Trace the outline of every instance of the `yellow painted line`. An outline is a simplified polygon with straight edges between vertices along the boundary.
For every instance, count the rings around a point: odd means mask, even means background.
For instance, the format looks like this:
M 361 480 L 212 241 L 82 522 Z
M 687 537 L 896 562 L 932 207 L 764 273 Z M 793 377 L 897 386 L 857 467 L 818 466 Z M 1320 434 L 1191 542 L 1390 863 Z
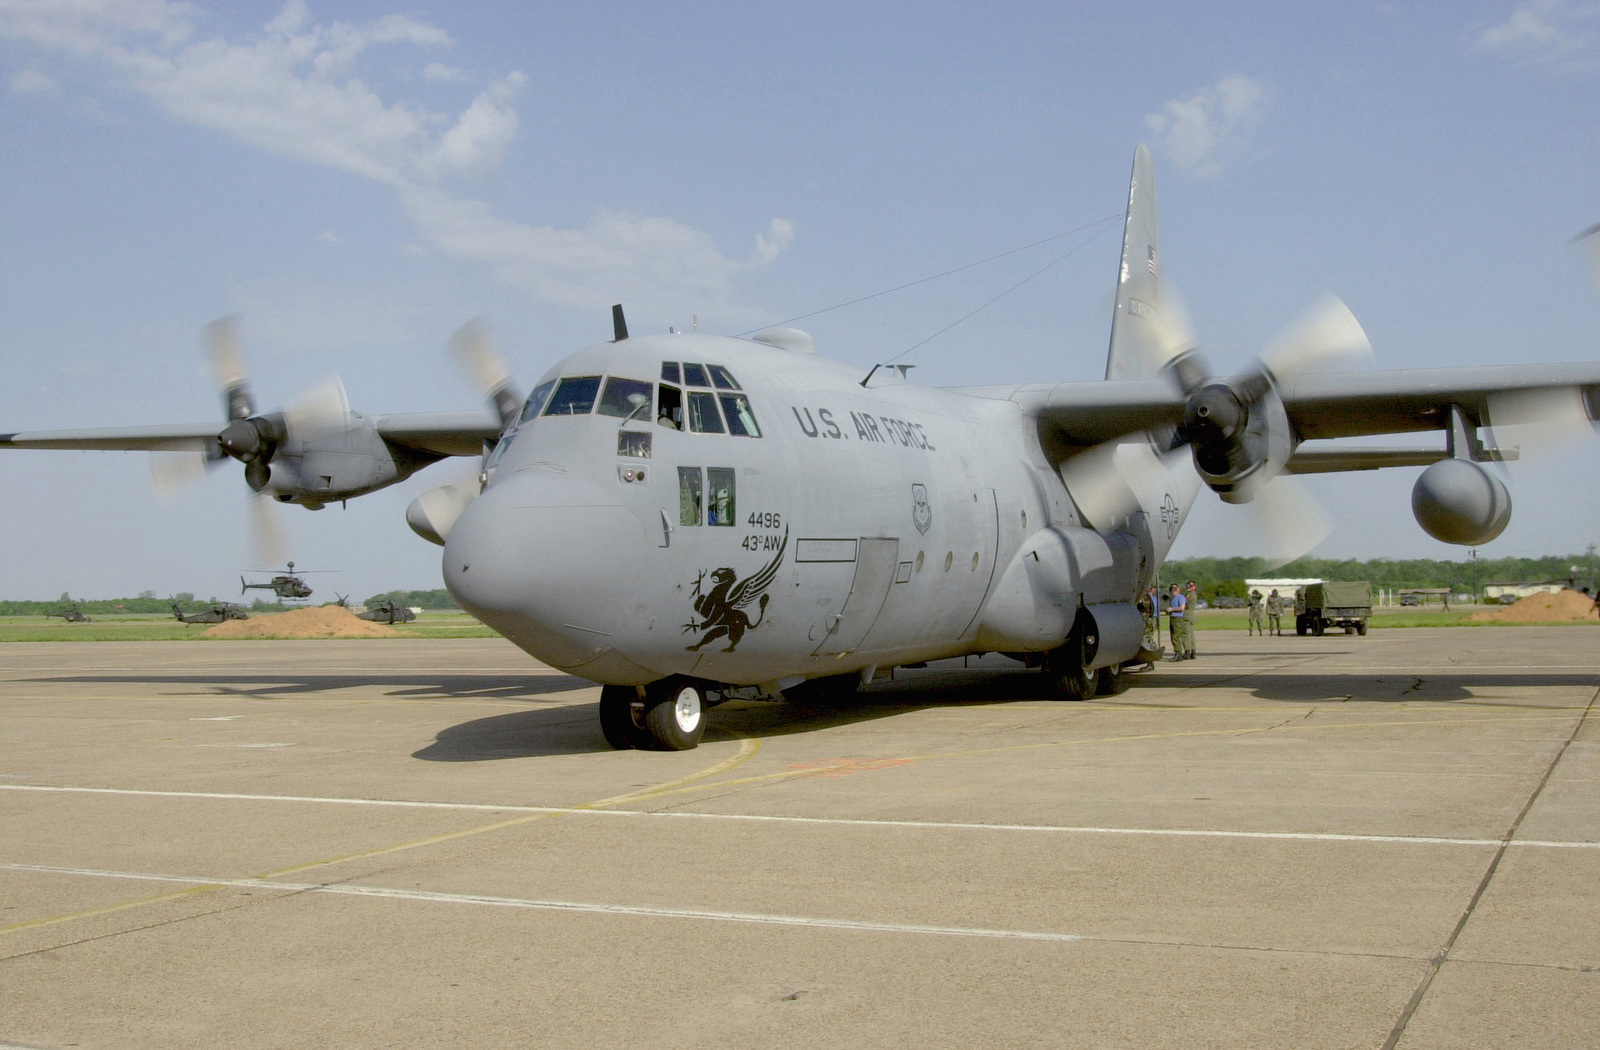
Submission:
M 288 867 L 249 877 L 258 880 L 272 879 L 288 874 L 362 858 L 408 850 L 542 820 L 555 818 L 568 813 L 599 809 L 652 798 L 664 792 L 683 790 L 685 785 L 723 773 L 749 760 L 761 750 L 761 743 L 757 739 L 738 737 L 740 746 L 735 754 L 694 773 L 651 787 L 554 812 L 543 812 L 369 850 L 360 851 Z M 225 884 L 208 884 L 96 908 L 87 909 L 30 920 L 0 927 L 0 934 L 61 923 L 108 914 L 192 895 L 211 892 L 227 888 Z
M 1427 719 L 1383 722 L 1303 724 L 1297 721 L 1284 725 L 1263 726 L 1090 738 L 908 756 L 882 756 L 870 761 L 882 763 L 882 769 L 934 759 L 971 757 L 1090 745 L 1215 736 L 1242 736 L 1271 730 L 1284 731 L 1350 729 L 1415 725 L 1424 726 L 1448 726 L 1508 722 L 1568 720 L 1566 715 L 1534 715 L 1473 719 Z M 650 798 L 707 790 L 821 776 L 840 771 L 862 772 L 861 758 L 845 758 L 801 769 L 709 783 L 656 789 L 650 793 Z

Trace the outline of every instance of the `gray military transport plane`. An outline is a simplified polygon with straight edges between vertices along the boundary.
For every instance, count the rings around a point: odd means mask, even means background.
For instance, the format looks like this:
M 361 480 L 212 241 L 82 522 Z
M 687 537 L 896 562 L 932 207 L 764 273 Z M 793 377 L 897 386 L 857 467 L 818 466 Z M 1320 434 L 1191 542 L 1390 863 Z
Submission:
M 1488 462 L 1512 456 L 1482 433 L 1570 412 L 1587 431 L 1600 408 L 1600 364 L 1339 372 L 1328 366 L 1367 342 L 1350 312 L 1331 299 L 1244 375 L 1214 375 L 1190 343 L 1170 296 L 1163 297 L 1152 164 L 1143 147 L 1135 155 L 1105 381 L 955 389 L 919 387 L 895 369 L 860 370 L 816 356 L 809 335 L 779 328 L 742 339 L 683 333 L 630 338 L 618 307 L 614 340 L 581 350 L 552 367 L 524 400 L 469 325 L 455 342 L 478 366 L 493 412 L 365 416 L 351 411 L 335 388 L 274 413 L 256 413 L 225 323 L 209 330 L 229 416 L 223 424 L 0 434 L 0 446 L 24 448 L 195 450 L 211 462 L 238 459 L 256 492 L 312 508 L 377 490 L 447 456 L 484 456 L 477 480 L 427 491 L 406 512 L 413 529 L 443 547 L 443 579 L 462 607 L 546 664 L 603 684 L 599 723 L 613 747 L 684 749 L 696 746 L 713 703 L 800 690 L 850 691 L 897 666 L 984 652 L 1007 653 L 1039 668 L 1041 688 L 1065 700 L 1115 692 L 1142 638 L 1135 601 L 1153 581 L 1203 484 L 1232 504 L 1256 500 L 1278 474 L 1425 466 L 1412 493 L 1416 520 L 1436 539 L 1475 546 L 1498 536 L 1510 517 L 1510 495 Z M 1443 447 L 1375 448 L 1323 439 L 1440 430 Z

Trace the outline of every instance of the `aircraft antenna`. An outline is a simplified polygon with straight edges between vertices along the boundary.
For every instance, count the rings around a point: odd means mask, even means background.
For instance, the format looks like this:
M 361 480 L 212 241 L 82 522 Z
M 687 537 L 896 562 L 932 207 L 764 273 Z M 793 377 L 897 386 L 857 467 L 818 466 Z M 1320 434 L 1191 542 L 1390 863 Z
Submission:
M 614 331 L 614 342 L 626 341 L 629 337 L 622 304 L 613 304 L 612 312 Z

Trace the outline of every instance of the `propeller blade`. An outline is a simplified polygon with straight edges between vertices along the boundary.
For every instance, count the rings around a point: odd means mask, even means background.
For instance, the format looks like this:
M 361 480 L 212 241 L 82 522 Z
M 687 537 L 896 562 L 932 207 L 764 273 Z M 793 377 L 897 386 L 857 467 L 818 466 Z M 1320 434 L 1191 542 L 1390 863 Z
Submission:
M 254 404 L 245 370 L 237 332 L 238 315 L 229 315 L 210 322 L 202 331 L 202 344 L 223 398 L 225 409 L 230 420 L 244 419 L 254 414 Z
M 149 455 L 149 467 L 153 486 L 158 500 L 166 504 L 177 497 L 181 491 L 207 472 L 208 468 L 218 462 L 199 450 L 180 452 L 154 452 Z
M 1280 382 L 1307 371 L 1322 371 L 1361 364 L 1372 357 L 1371 345 L 1361 325 L 1343 302 L 1331 294 L 1322 297 L 1284 331 L 1262 357 L 1262 363 Z
M 1281 475 L 1260 487 L 1251 501 L 1242 505 L 1249 528 L 1257 534 L 1254 540 L 1255 547 L 1268 564 L 1264 568 L 1276 568 L 1308 553 L 1332 532 L 1332 520 L 1327 510 L 1300 478 L 1292 475 Z
M 470 320 L 453 334 L 447 344 L 469 374 L 485 399 L 500 417 L 503 425 L 509 425 L 515 418 L 520 407 L 520 401 L 512 389 L 512 378 L 498 350 L 492 335 L 480 316 Z
M 1584 230 L 1574 238 L 1574 243 L 1578 248 L 1592 280 L 1600 290 L 1600 222 Z
M 1145 433 L 1090 448 L 1064 461 L 1060 468 L 1063 481 L 1080 511 L 1094 528 L 1110 528 L 1144 506 L 1153 506 L 1168 483 L 1169 472 L 1186 456 L 1183 452 L 1157 453 Z
M 350 412 L 345 388 L 337 375 L 332 375 L 303 391 L 284 405 L 282 410 L 286 428 L 290 434 L 302 437 L 313 433 L 344 430 L 349 426 Z
M 289 553 L 289 545 L 287 533 L 280 510 L 273 498 L 266 494 L 255 494 L 250 499 L 250 521 L 251 547 L 254 563 L 260 565 L 282 564 Z
M 1488 424 L 1492 443 L 1497 447 L 1518 449 L 1520 459 L 1558 453 L 1596 438 L 1595 423 L 1590 419 L 1583 392 L 1575 386 L 1545 389 L 1513 391 L 1492 395 L 1488 403 Z

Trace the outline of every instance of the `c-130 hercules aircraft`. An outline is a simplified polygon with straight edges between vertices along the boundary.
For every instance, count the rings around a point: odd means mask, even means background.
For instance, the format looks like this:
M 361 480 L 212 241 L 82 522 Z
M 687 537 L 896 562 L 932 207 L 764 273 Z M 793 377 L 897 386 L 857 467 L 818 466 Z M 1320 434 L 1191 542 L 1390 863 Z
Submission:
M 1412 494 L 1416 520 L 1438 540 L 1477 546 L 1497 536 L 1509 520 L 1510 495 L 1486 462 L 1514 455 L 1484 444 L 1478 431 L 1569 410 L 1586 431 L 1600 411 L 1600 364 L 1351 372 L 1317 371 L 1367 343 L 1345 307 L 1331 300 L 1244 375 L 1213 376 L 1162 290 L 1153 167 L 1143 146 L 1135 154 L 1105 381 L 950 389 L 920 387 L 892 369 L 859 370 L 815 356 L 809 335 L 775 328 L 749 340 L 687 333 L 630 338 L 618 307 L 613 341 L 582 349 L 550 369 L 523 402 L 470 326 L 455 341 L 477 364 L 494 413 L 365 416 L 349 411 L 339 390 L 277 413 L 257 416 L 225 330 L 214 332 L 229 414 L 225 425 L 0 434 L 0 447 L 199 450 L 210 460 L 239 459 L 255 491 L 312 508 L 380 489 L 445 456 L 486 454 L 477 480 L 424 492 L 406 512 L 413 529 L 443 547 L 444 582 L 463 608 L 548 665 L 601 683 L 600 726 L 612 746 L 687 750 L 701 739 L 709 706 L 730 698 L 776 697 L 795 688 L 849 690 L 897 666 L 984 652 L 1004 652 L 1040 669 L 1041 688 L 1065 700 L 1115 692 L 1140 645 L 1142 622 L 1134 603 L 1154 580 L 1203 484 L 1232 504 L 1254 501 L 1277 474 L 1425 465 Z M 1443 430 L 1443 448 L 1350 447 L 1320 439 Z

